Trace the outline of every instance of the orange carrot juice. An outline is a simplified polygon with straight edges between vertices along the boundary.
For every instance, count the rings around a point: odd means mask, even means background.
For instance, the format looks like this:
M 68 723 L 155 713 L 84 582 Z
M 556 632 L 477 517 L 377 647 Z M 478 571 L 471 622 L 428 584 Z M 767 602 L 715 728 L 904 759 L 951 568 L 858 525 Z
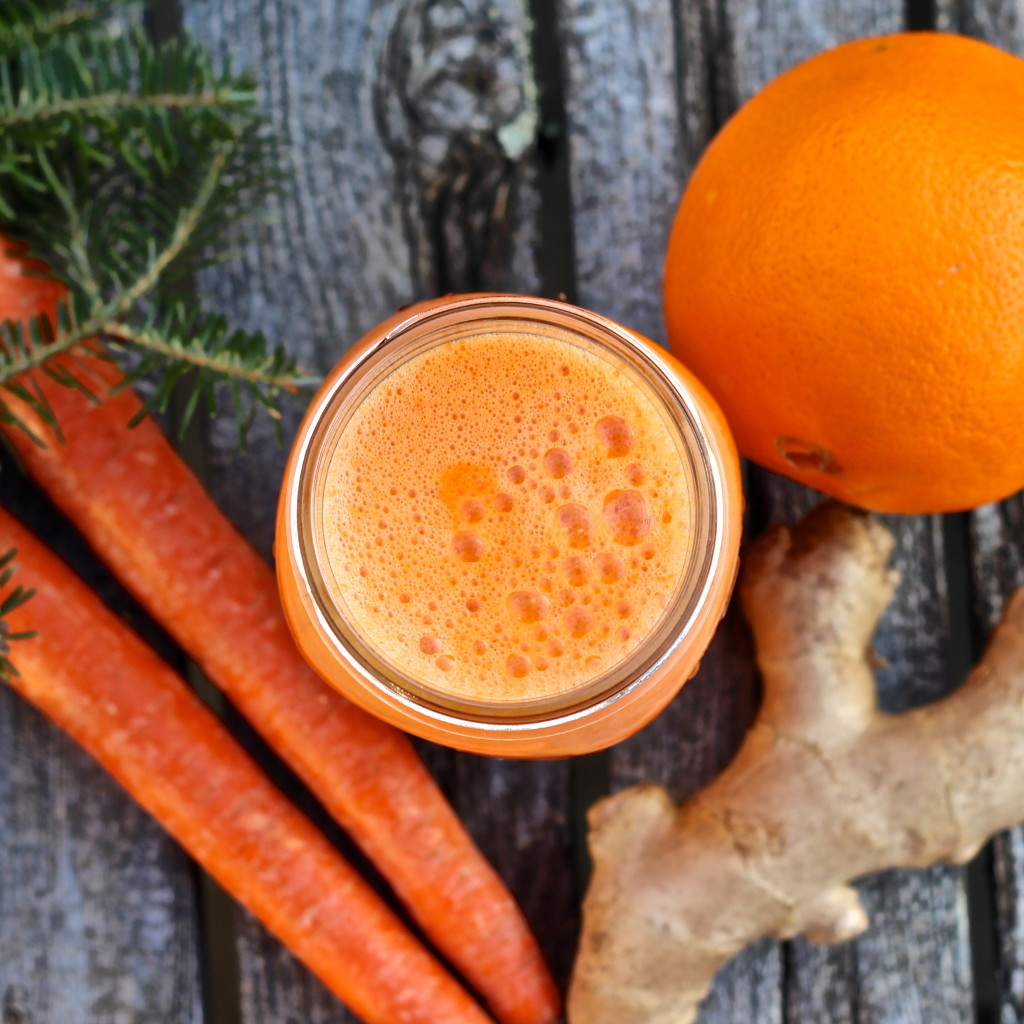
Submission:
M 433 305 L 393 318 L 343 361 L 315 401 L 295 446 L 282 500 L 278 548 L 282 596 L 298 642 L 317 669 L 356 701 L 415 733 L 482 752 L 543 756 L 595 749 L 629 733 L 657 712 L 692 672 L 726 601 L 734 572 L 740 501 L 734 453 L 718 412 L 697 384 L 668 355 L 608 322 L 558 302 L 482 295 Z

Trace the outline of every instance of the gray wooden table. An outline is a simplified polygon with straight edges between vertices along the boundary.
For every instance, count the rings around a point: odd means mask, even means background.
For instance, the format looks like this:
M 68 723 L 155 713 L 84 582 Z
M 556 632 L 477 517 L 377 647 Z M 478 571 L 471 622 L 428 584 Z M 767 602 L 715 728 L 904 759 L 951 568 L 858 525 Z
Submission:
M 501 289 L 569 297 L 661 341 L 660 268 L 673 210 L 694 161 L 723 120 L 762 83 L 800 59 L 850 37 L 924 26 L 963 32 L 1024 52 L 1024 6 L 1011 0 L 841 3 L 837 0 L 229 0 L 181 0 L 152 12 L 153 31 L 165 34 L 181 23 L 211 47 L 256 70 L 268 113 L 286 141 L 292 184 L 234 265 L 205 275 L 198 285 L 239 321 L 286 341 L 307 366 L 325 372 L 356 337 L 402 303 L 447 291 Z M 340 1024 L 354 1019 L 250 917 L 234 907 L 85 755 L 13 695 L 0 691 L 0 1019 L 5 1024 Z M 861 940 L 835 949 L 762 941 L 725 969 L 701 1015 L 702 1024 L 952 1024 L 1024 1021 L 1024 832 L 998 838 L 970 867 L 887 873 L 860 884 L 874 924 Z M 732 755 L 756 705 L 758 691 L 744 626 L 735 612 L 727 618 L 700 673 L 655 724 L 606 754 L 546 764 L 485 760 L 422 744 L 425 757 L 477 839 L 517 893 L 562 981 L 571 965 L 586 863 L 582 812 L 600 793 L 652 778 L 682 797 L 713 775 Z M 1017 498 L 961 517 L 892 519 L 903 582 L 876 643 L 890 665 L 878 674 L 883 703 L 892 710 L 927 701 L 956 684 L 982 644 L 1009 590 L 1024 582 L 1024 504 Z M 285 456 L 262 432 L 249 456 L 236 455 L 233 427 L 216 420 L 187 449 L 223 508 L 269 558 L 275 495 Z M 72 530 L 5 466 L 2 498 L 33 523 L 171 660 L 181 657 L 100 569 Z M 793 519 L 815 503 L 815 494 L 750 467 L 747 478 L 751 534 L 772 518 Z M 350 845 L 229 709 L 223 713 L 271 772 L 347 851 Z

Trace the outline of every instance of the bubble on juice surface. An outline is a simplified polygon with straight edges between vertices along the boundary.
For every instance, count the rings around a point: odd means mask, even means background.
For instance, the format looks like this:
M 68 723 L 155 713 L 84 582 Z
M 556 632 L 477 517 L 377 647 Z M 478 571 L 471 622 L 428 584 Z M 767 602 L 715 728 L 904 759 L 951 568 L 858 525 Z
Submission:
M 605 584 L 610 584 L 620 581 L 625 573 L 625 566 L 623 560 L 613 552 L 603 552 L 596 555 L 594 559 L 595 566 L 600 576 L 601 582 Z
M 583 608 L 573 607 L 566 611 L 564 618 L 565 625 L 571 636 L 578 639 L 586 635 L 593 623 L 593 617 L 590 612 Z
M 605 447 L 608 457 L 613 458 L 623 457 L 631 451 L 634 445 L 634 432 L 629 423 L 621 417 L 613 415 L 602 417 L 595 425 L 595 432 L 599 440 Z
M 484 550 L 483 542 L 474 534 L 470 532 L 462 532 L 455 535 L 452 545 L 457 557 L 466 562 L 475 562 L 480 560 Z
M 645 477 L 643 469 L 639 463 L 632 463 L 626 467 L 626 477 L 628 481 L 633 487 L 637 487 L 643 484 Z
M 514 502 L 511 496 L 506 493 L 498 493 L 495 497 L 495 505 L 499 512 L 504 513 L 510 512 L 514 506 Z
M 584 585 L 588 582 L 590 573 L 589 567 L 585 558 L 577 555 L 573 555 L 565 559 L 563 563 L 563 570 L 570 585 L 575 587 L 579 587 Z
M 625 546 L 635 546 L 648 535 L 652 527 L 652 519 L 650 507 L 646 499 L 640 492 L 633 490 L 614 490 L 604 497 L 603 516 L 610 533 L 616 542 Z
M 484 516 L 484 505 L 478 500 L 474 499 L 470 499 L 463 502 L 462 507 L 462 517 L 466 522 L 475 523 L 481 521 Z
M 483 499 L 495 489 L 495 471 L 491 466 L 467 462 L 457 462 L 448 466 L 438 475 L 436 495 L 456 518 L 477 521 L 471 518 L 472 513 L 478 509 L 482 517 L 484 509 Z M 415 489 L 410 489 L 407 496 L 415 497 L 416 493 Z
M 573 464 L 571 457 L 564 448 L 553 448 L 546 452 L 543 459 L 545 469 L 552 478 L 557 479 L 564 478 L 572 472 Z
M 592 545 L 594 529 L 592 516 L 586 507 L 576 503 L 562 505 L 556 512 L 556 520 L 564 531 L 569 548 L 582 549 Z
M 508 656 L 506 660 L 506 668 L 510 675 L 516 678 L 522 678 L 526 676 L 530 670 L 530 662 L 528 657 L 521 653 L 515 653 Z
M 438 669 L 443 672 L 449 672 L 455 667 L 455 663 L 454 659 L 448 656 L 441 656 L 436 659 L 435 664 Z
M 511 593 L 507 600 L 508 607 L 519 621 L 525 623 L 535 623 L 547 618 L 551 610 L 551 603 L 547 597 L 535 591 L 524 590 Z
M 435 655 L 440 653 L 441 649 L 441 643 L 436 637 L 429 635 L 424 635 L 419 642 L 419 647 L 422 653 L 429 655 Z
M 550 486 L 545 485 L 540 487 L 538 493 L 544 503 L 549 504 L 555 499 L 555 492 Z
M 523 468 L 517 464 L 510 467 L 507 472 L 508 479 L 515 484 L 520 484 L 526 479 L 526 472 Z

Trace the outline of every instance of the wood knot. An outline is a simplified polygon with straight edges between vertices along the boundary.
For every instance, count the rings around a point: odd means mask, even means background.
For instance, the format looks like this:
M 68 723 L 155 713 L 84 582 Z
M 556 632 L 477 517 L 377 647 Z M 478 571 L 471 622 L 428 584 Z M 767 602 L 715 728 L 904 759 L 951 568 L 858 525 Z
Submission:
M 3 996 L 1 1024 L 31 1024 L 31 1017 L 27 1008 L 28 1000 L 27 992 L 20 986 L 13 984 L 6 986 Z
M 447 164 L 466 160 L 459 148 L 488 150 L 496 158 L 517 160 L 533 142 L 537 124 L 536 101 L 526 23 L 515 0 L 405 0 L 388 33 L 376 83 L 376 103 L 385 139 L 393 153 L 419 158 L 421 176 L 428 179 L 445 173 Z
M 378 128 L 395 166 L 407 235 L 414 255 L 415 294 L 504 289 L 507 274 L 522 291 L 522 235 L 515 228 L 521 183 L 529 181 L 537 131 L 538 114 L 527 19 L 517 0 L 405 0 L 387 29 L 374 89 Z

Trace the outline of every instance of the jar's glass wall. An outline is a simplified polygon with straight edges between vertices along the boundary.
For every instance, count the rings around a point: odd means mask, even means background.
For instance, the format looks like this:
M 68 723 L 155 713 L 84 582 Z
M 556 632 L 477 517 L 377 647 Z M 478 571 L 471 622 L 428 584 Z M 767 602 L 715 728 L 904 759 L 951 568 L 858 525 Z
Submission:
M 368 686 L 386 690 L 391 699 L 426 713 L 473 722 L 526 723 L 579 714 L 616 698 L 646 680 L 679 644 L 687 642 L 688 624 L 695 620 L 720 565 L 723 525 L 720 514 L 723 484 L 692 400 L 667 366 L 629 333 L 575 308 L 542 300 L 489 298 L 466 301 L 414 318 L 359 354 L 322 404 L 307 447 L 309 455 L 300 471 L 298 493 L 298 533 L 303 572 L 338 655 Z M 522 698 L 511 687 L 486 700 L 472 699 L 437 686 L 394 658 L 383 657 L 359 628 L 332 566 L 325 528 L 326 499 L 332 459 L 354 414 L 369 393 L 402 366 L 440 345 L 470 336 L 534 336 L 569 344 L 611 364 L 624 376 L 624 385 L 639 392 L 660 412 L 677 445 L 682 491 L 686 497 L 689 531 L 687 557 L 654 627 L 629 655 L 569 691 Z

